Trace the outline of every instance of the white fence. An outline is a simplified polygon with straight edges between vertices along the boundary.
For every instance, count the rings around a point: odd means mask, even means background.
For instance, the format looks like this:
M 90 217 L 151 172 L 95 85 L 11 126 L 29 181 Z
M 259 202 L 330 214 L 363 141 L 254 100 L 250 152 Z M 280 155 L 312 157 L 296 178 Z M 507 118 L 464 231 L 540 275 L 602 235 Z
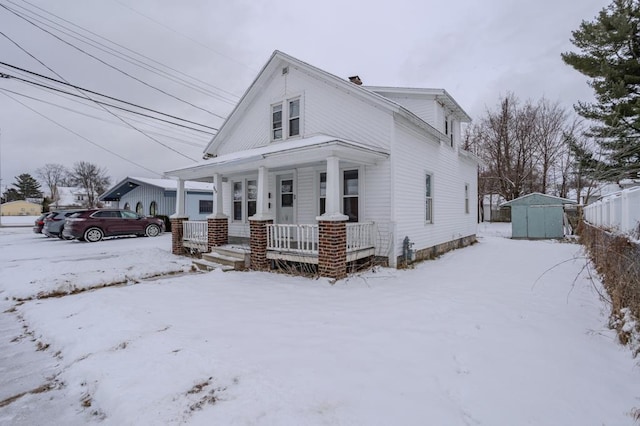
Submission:
M 268 231 L 267 250 L 274 250 L 315 255 L 318 253 L 318 225 L 304 224 L 272 224 L 267 226 Z M 371 221 L 361 223 L 347 223 L 346 226 L 347 237 L 346 248 L 347 253 L 373 247 L 373 239 L 374 225 Z
M 624 233 L 628 233 L 638 229 L 640 218 L 640 187 L 634 187 L 611 194 L 594 203 L 584 207 L 584 217 L 587 222 L 593 225 L 604 228 L 615 230 Z
M 186 247 L 200 250 L 202 253 L 208 249 L 208 226 L 207 221 L 183 221 L 183 245 Z

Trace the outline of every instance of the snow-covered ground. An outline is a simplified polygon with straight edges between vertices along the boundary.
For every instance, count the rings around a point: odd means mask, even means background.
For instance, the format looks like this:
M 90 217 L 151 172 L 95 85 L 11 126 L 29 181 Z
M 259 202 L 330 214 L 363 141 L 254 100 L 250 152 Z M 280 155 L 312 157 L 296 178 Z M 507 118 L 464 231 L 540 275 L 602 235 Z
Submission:
M 0 226 L 29 226 L 33 227 L 35 220 L 40 216 L 0 216 Z
M 156 280 L 141 280 L 147 276 L 188 269 L 188 260 L 170 255 L 170 236 L 108 240 L 93 244 L 49 239 L 21 228 L 0 228 L 0 364 L 0 424 L 101 424 L 358 425 L 633 425 L 632 411 L 640 405 L 640 371 L 629 350 L 618 345 L 613 332 L 607 329 L 607 308 L 597 295 L 600 284 L 591 280 L 580 245 L 550 241 L 517 241 L 508 239 L 508 224 L 480 225 L 479 243 L 405 270 L 379 269 L 336 282 L 253 272 L 218 272 L 176 275 Z M 128 284 L 55 298 L 37 299 L 16 303 L 15 299 L 124 281 Z

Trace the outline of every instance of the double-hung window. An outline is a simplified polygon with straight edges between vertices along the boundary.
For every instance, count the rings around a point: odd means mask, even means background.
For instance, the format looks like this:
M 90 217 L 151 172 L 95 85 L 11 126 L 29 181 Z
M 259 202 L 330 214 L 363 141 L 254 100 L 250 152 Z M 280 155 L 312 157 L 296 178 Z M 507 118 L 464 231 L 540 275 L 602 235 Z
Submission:
M 469 201 L 469 184 L 465 183 L 464 188 L 464 202 L 465 214 L 469 214 L 470 210 Z
M 298 136 L 300 133 L 300 98 L 292 100 L 289 100 L 288 121 L 289 121 L 288 134 L 289 137 Z
M 283 136 L 283 109 L 282 104 L 272 105 L 272 140 L 281 140 Z
M 358 200 L 359 190 L 358 169 L 355 170 L 348 170 L 344 171 L 343 178 L 343 213 L 349 217 L 348 222 L 358 222 L 359 211 L 358 210 L 359 198 Z
M 243 195 L 243 181 L 237 181 L 233 183 L 233 221 L 242 221 L 243 217 L 242 213 Z
M 432 174 L 426 174 L 425 179 L 425 223 L 433 223 L 433 201 Z
M 256 215 L 257 199 L 257 180 L 247 180 L 247 218 Z
M 358 222 L 359 216 L 359 188 L 358 169 L 355 170 L 345 170 L 342 174 L 342 197 L 343 203 L 342 214 L 349 216 L 348 222 Z M 321 172 L 319 178 L 319 215 L 326 213 L 326 199 L 327 191 L 326 172 Z
M 257 180 L 253 179 L 233 181 L 233 221 L 245 221 L 250 217 L 255 215 L 257 210 L 257 195 L 258 191 L 257 186 Z
M 277 141 L 299 136 L 301 135 L 301 97 L 294 97 L 272 105 L 271 106 L 271 141 Z

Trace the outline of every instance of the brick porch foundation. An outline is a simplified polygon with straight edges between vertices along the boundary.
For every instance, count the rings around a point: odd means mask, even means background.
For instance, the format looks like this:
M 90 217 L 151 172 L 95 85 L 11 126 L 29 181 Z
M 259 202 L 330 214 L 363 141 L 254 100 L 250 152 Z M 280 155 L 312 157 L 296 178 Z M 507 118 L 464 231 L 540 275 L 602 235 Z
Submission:
M 228 218 L 208 218 L 207 221 L 208 226 L 207 228 L 208 236 L 207 251 L 210 252 L 212 247 L 222 246 L 228 243 Z
M 171 225 L 172 243 L 172 254 L 179 255 L 184 255 L 185 253 L 183 243 L 183 222 L 188 220 L 188 217 L 171 217 L 170 220 Z
M 347 238 L 346 229 L 346 221 L 325 221 L 319 220 L 319 232 L 318 236 L 319 240 L 318 255 L 318 272 L 321 276 L 336 279 L 340 279 L 346 277 L 347 273 L 346 250 L 346 242 Z
M 250 246 L 251 250 L 250 259 L 250 268 L 254 270 L 267 270 L 269 267 L 269 263 L 266 256 L 267 252 L 267 225 L 273 223 L 273 220 L 250 220 Z

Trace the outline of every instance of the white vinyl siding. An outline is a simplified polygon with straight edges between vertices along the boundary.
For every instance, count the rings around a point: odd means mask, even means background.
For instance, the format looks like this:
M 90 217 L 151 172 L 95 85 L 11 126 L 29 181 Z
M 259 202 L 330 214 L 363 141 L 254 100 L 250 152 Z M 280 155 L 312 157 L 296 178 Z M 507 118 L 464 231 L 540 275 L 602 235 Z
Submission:
M 416 250 L 427 248 L 476 233 L 476 222 L 474 213 L 474 204 L 469 203 L 470 214 L 465 214 L 461 204 L 462 189 L 465 183 L 476 181 L 477 166 L 473 161 L 464 158 L 446 144 L 433 139 L 408 124 L 398 123 L 395 132 L 396 138 L 393 145 L 394 173 L 391 179 L 392 185 L 392 204 L 394 211 L 396 228 L 394 244 L 395 256 L 401 255 L 402 239 L 407 235 L 413 243 Z M 433 199 L 431 217 L 433 224 L 426 225 L 426 172 L 431 175 L 431 194 Z M 469 184 L 469 199 L 476 197 L 474 187 Z
M 299 137 L 306 137 L 318 134 L 325 134 L 367 144 L 373 147 L 388 148 L 393 124 L 393 117 L 387 112 L 354 96 L 343 89 L 328 85 L 324 82 L 290 65 L 288 74 L 283 75 L 279 72 L 261 88 L 259 95 L 242 112 L 242 118 L 231 128 L 227 129 L 227 137 L 220 145 L 216 154 L 221 155 L 267 145 L 272 140 L 272 113 L 271 106 L 300 98 Z M 288 121 L 283 117 L 284 128 L 288 127 Z M 288 104 L 284 104 L 285 117 Z

